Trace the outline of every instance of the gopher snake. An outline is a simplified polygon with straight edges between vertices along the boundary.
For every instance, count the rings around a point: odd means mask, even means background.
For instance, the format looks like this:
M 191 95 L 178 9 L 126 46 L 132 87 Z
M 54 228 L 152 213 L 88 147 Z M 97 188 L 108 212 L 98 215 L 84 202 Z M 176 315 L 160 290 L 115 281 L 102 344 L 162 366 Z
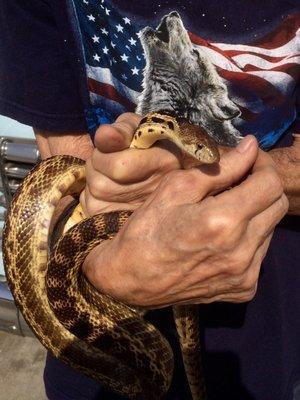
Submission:
M 121 303 L 96 291 L 82 275 L 81 266 L 87 254 L 102 241 L 111 239 L 126 222 L 132 212 L 124 211 L 107 213 L 88 218 L 76 225 L 61 237 L 48 258 L 48 241 L 50 221 L 56 206 L 64 195 L 81 193 L 85 184 L 85 166 L 83 161 L 70 156 L 56 156 L 41 162 L 25 179 L 14 197 L 7 216 L 3 239 L 3 249 L 6 274 L 12 293 L 26 320 L 42 344 L 56 356 L 74 368 L 99 381 L 108 388 L 129 398 L 152 399 L 162 399 L 170 386 L 173 370 L 173 355 L 169 344 L 157 329 L 143 318 L 144 312 Z M 212 141 L 200 129 L 183 120 L 162 114 L 154 113 L 144 118 L 136 131 L 131 146 L 146 148 L 157 140 L 168 138 L 202 163 L 213 163 L 219 160 L 218 150 Z M 200 358 L 200 348 L 196 306 L 172 306 L 187 375 L 193 399 L 199 400 L 204 398 L 204 389 Z

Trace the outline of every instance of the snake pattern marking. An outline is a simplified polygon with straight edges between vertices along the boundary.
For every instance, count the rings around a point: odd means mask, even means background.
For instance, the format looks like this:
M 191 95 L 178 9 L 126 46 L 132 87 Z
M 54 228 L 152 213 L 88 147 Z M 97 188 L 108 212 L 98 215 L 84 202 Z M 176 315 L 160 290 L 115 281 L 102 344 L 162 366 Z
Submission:
M 168 389 L 173 375 L 173 354 L 168 342 L 155 327 L 143 318 L 145 311 L 127 306 L 95 290 L 81 272 L 82 263 L 91 249 L 103 241 L 112 239 L 130 217 L 131 211 L 110 212 L 85 219 L 66 232 L 57 242 L 52 252 L 48 256 L 49 227 L 55 207 L 63 196 L 80 193 L 85 185 L 85 162 L 71 156 L 56 156 L 45 160 L 35 167 L 24 180 L 14 197 L 7 216 L 3 236 L 3 250 L 5 270 L 12 293 L 25 319 L 43 345 L 57 357 L 79 371 L 96 380 L 111 390 L 132 399 L 163 399 Z M 214 143 L 200 128 L 180 119 L 165 114 L 153 113 L 143 119 L 134 136 L 132 147 L 149 147 L 157 140 L 168 138 L 197 159 L 199 163 L 213 163 L 219 160 L 218 151 Z M 201 365 L 197 306 L 182 306 L 172 306 L 186 371 L 193 400 L 205 399 L 205 391 Z

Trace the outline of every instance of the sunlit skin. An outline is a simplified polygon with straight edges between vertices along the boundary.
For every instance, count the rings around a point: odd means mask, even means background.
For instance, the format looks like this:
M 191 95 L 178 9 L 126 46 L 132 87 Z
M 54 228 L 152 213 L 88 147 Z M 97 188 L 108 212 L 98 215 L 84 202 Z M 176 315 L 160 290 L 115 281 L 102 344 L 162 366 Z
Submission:
M 94 151 L 86 134 L 78 134 L 78 141 L 73 141 L 73 149 L 67 135 L 60 136 L 60 147 L 55 146 L 55 154 L 69 153 L 87 159 L 87 186 L 80 198 L 86 213 L 90 215 L 116 209 L 139 209 L 129 223 L 114 240 L 96 248 L 86 260 L 84 268 L 88 278 L 98 288 L 125 302 L 148 307 L 161 307 L 169 303 L 209 302 L 220 300 L 238 302 L 249 300 L 255 294 L 261 262 L 266 252 L 275 226 L 287 211 L 288 203 L 283 191 L 283 185 L 289 169 L 294 169 L 298 161 L 291 161 L 286 169 L 286 158 L 292 154 L 298 154 L 299 142 L 297 137 L 294 148 L 275 150 L 267 154 L 258 150 L 256 140 L 251 136 L 246 139 L 247 149 L 243 154 L 233 150 L 222 155 L 220 163 L 220 173 L 207 174 L 207 166 L 199 170 L 180 171 L 183 163 L 178 150 L 174 145 L 167 149 L 159 145 L 146 150 L 128 150 L 134 132 L 141 116 L 126 113 L 120 116 L 114 124 L 101 126 L 96 135 Z M 37 131 L 38 141 L 43 156 L 51 155 L 52 136 Z M 300 213 L 296 206 L 300 194 L 295 189 L 300 181 L 295 173 L 294 192 L 299 194 L 293 196 L 288 192 L 291 212 Z M 251 192 L 251 211 L 245 206 Z M 147 236 L 147 253 L 142 239 Z M 178 236 L 179 222 L 182 235 Z M 80 143 L 81 152 L 75 147 Z M 239 184 L 250 171 L 251 174 Z M 221 193 L 227 187 L 233 188 Z

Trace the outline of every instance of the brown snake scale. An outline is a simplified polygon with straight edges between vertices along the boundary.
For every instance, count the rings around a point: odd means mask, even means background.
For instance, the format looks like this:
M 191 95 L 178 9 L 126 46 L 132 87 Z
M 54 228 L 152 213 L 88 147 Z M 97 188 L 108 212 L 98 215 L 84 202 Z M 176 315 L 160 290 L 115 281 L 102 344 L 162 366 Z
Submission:
M 123 227 L 132 212 L 125 211 L 102 214 L 86 219 L 76 225 L 60 238 L 49 256 L 48 251 L 49 226 L 55 207 L 64 195 L 81 193 L 85 184 L 85 167 L 83 161 L 70 156 L 56 156 L 41 162 L 25 179 L 14 197 L 7 216 L 3 237 L 3 250 L 6 275 L 14 297 L 25 319 L 44 346 L 60 359 L 115 392 L 134 399 L 162 399 L 170 387 L 173 371 L 173 355 L 169 343 L 154 326 L 143 318 L 145 312 L 132 308 L 96 291 L 85 278 L 81 272 L 82 263 L 91 249 L 103 241 L 111 239 Z M 201 368 L 198 314 L 197 306 L 172 306 L 184 362 L 193 400 L 201 400 L 205 398 L 204 382 Z M 154 122 L 154 129 L 161 135 L 161 123 Z M 143 120 L 148 131 L 152 116 Z M 171 117 L 167 116 L 169 126 Z M 201 147 L 207 143 L 202 141 Z M 194 141 L 195 130 L 192 135 Z

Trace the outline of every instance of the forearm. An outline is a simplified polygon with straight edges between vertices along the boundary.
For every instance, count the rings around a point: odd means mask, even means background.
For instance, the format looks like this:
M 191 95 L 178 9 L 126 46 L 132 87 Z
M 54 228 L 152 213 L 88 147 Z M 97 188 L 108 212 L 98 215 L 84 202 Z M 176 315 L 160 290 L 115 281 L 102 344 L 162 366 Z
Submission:
M 271 150 L 269 153 L 272 157 L 276 165 L 279 174 L 282 180 L 284 186 L 284 190 L 289 200 L 289 209 L 288 213 L 294 215 L 300 215 L 300 132 L 294 135 L 294 142 L 292 146 L 288 147 Z
M 89 135 L 83 132 L 56 132 L 42 131 L 37 129 L 33 129 L 35 134 L 37 143 L 42 159 L 61 154 L 70 155 L 86 160 L 87 158 L 91 156 L 93 149 L 93 145 Z

